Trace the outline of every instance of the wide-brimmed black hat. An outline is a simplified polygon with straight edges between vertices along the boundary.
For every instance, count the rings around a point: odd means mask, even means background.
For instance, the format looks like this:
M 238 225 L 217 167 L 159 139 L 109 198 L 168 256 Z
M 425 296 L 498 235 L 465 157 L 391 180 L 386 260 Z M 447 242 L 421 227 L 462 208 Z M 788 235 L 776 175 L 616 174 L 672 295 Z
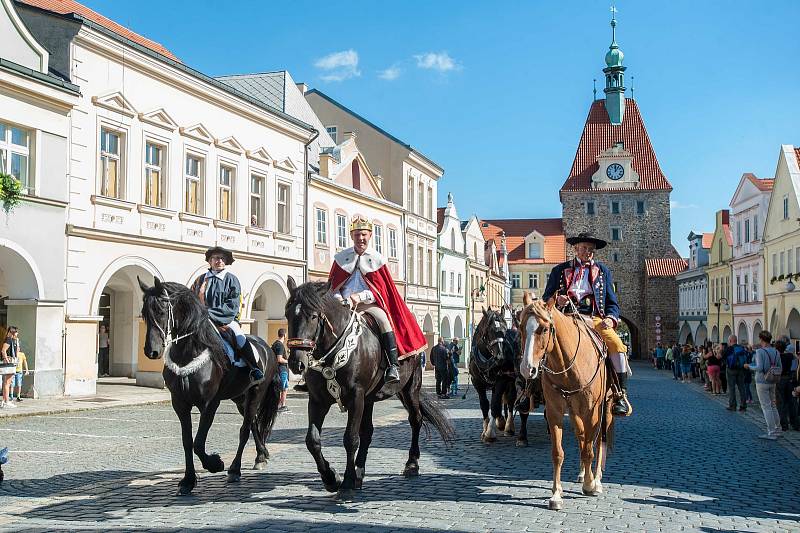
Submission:
M 205 252 L 205 258 L 207 262 L 214 253 L 223 255 L 226 265 L 231 265 L 234 261 L 233 253 L 231 251 L 219 246 L 214 247 L 210 248 Z
M 566 239 L 567 243 L 573 246 L 581 242 L 586 242 L 593 243 L 597 250 L 604 248 L 607 244 L 607 242 L 601 239 L 594 237 L 591 233 L 587 232 L 583 232 L 574 237 L 570 237 Z

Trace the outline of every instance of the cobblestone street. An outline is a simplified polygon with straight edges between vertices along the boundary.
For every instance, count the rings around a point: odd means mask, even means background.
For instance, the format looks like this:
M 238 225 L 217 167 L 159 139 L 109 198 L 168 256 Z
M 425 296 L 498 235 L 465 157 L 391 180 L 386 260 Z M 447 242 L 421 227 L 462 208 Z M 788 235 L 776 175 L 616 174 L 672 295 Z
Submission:
M 319 530 L 378 531 L 589 531 L 612 530 L 653 531 L 796 531 L 800 512 L 800 490 L 795 482 L 800 461 L 779 443 L 759 441 L 760 427 L 704 396 L 697 388 L 672 381 L 669 375 L 639 366 L 630 382 L 636 413 L 617 425 L 616 451 L 609 458 L 604 482 L 606 493 L 598 498 L 584 497 L 574 479 L 578 467 L 574 438 L 567 439 L 564 512 L 547 511 L 551 471 L 549 446 L 541 411 L 529 420 L 530 448 L 515 448 L 513 438 L 503 436 L 491 447 L 479 442 L 480 418 L 475 392 L 447 403 L 459 436 L 454 447 L 445 450 L 437 436 L 422 442 L 421 478 L 407 480 L 400 476 L 410 436 L 405 413 L 398 401 L 383 402 L 376 410 L 376 427 L 364 487 L 354 503 L 338 503 L 324 491 L 304 442 L 305 410 L 302 396 L 290 398 L 291 413 L 280 416 L 269 447 L 272 458 L 266 471 L 244 470 L 240 484 L 225 484 L 225 474 L 202 473 L 193 497 L 175 497 L 183 462 L 177 419 L 167 404 L 108 409 L 5 420 L 0 427 L 0 444 L 12 448 L 1 495 L 0 529 L 12 531 L 107 529 L 175 531 L 196 529 L 293 531 Z M 235 450 L 238 417 L 232 404 L 223 404 L 210 435 L 208 450 L 220 452 L 227 465 Z M 325 453 L 339 472 L 344 471 L 341 437 L 344 416 L 332 410 L 324 437 Z M 255 451 L 247 447 L 244 464 L 251 467 Z

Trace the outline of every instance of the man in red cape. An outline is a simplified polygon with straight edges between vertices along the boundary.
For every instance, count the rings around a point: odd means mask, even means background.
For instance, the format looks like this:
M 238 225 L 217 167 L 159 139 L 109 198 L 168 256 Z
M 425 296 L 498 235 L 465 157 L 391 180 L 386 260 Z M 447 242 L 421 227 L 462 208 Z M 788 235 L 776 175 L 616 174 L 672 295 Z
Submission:
M 410 357 L 427 349 L 427 343 L 417 322 L 398 292 L 385 261 L 381 254 L 369 246 L 373 227 L 372 223 L 362 217 L 356 217 L 351 221 L 350 232 L 354 246 L 336 254 L 329 276 L 333 296 L 344 302 L 349 300 L 354 308 L 367 313 L 374 317 L 379 326 L 381 344 L 390 362 L 384 378 L 386 384 L 399 382 L 398 357 Z

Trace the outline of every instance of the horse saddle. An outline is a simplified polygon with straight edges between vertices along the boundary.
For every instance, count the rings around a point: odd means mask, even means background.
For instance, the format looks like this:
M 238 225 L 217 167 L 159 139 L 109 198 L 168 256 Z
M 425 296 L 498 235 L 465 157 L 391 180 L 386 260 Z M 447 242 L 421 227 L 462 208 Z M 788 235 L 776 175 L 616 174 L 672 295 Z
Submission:
M 584 322 L 589 333 L 589 336 L 593 344 L 599 355 L 603 356 L 607 351 L 607 349 L 600 333 L 595 329 L 593 317 L 588 315 L 578 314 L 575 316 Z

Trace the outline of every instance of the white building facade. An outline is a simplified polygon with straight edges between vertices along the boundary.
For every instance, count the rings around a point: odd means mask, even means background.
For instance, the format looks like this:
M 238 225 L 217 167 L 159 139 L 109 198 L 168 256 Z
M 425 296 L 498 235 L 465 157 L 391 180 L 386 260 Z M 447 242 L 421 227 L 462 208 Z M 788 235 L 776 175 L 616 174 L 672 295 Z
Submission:
M 256 334 L 267 337 L 271 326 L 282 320 L 287 276 L 304 279 L 304 199 L 306 147 L 315 134 L 313 128 L 188 67 L 150 41 L 135 35 L 123 37 L 114 27 L 87 13 L 65 17 L 37 8 L 19 7 L 20 14 L 34 34 L 46 40 L 66 75 L 80 84 L 81 94 L 71 121 L 66 267 L 65 394 L 94 393 L 97 374 L 97 327 L 102 323 L 109 326 L 111 339 L 111 375 L 135 377 L 141 385 L 162 386 L 161 363 L 141 356 L 145 326 L 139 315 L 141 299 L 136 277 L 150 284 L 154 277 L 187 284 L 207 268 L 202 253 L 215 244 L 233 250 L 237 260 L 230 268 L 242 284 L 242 322 Z
M 679 343 L 699 345 L 703 344 L 709 339 L 708 330 L 708 282 L 704 267 L 708 265 L 710 244 L 714 234 L 699 234 L 692 232 L 688 235 L 689 249 L 688 268 L 675 276 L 678 283 L 678 301 L 679 307 L 678 318 L 679 324 L 678 331 Z
M 765 327 L 763 290 L 764 282 L 764 263 L 762 239 L 773 183 L 773 179 L 760 179 L 750 173 L 746 173 L 741 178 L 735 193 L 730 203 L 731 213 L 731 229 L 733 236 L 732 281 L 733 285 L 732 300 L 734 330 L 740 342 L 758 344 L 758 335 Z M 789 256 L 789 272 L 796 271 L 791 263 L 793 259 Z
M 11 176 L 22 185 L 22 202 L 9 213 L 0 213 L 0 336 L 11 326 L 19 327 L 21 349 L 26 355 L 31 373 L 24 377 L 23 394 L 32 397 L 49 397 L 63 395 L 63 358 L 65 347 L 63 334 L 66 299 L 64 278 L 66 273 L 66 240 L 64 232 L 69 197 L 68 174 L 71 114 L 80 94 L 80 88 L 49 73 L 50 54 L 24 24 L 11 0 L 0 0 L 0 25 L 3 37 L 0 41 L 0 129 L 0 172 Z
M 464 253 L 465 241 L 461 228 L 461 222 L 457 213 L 452 194 L 448 193 L 447 207 L 438 209 L 438 233 L 440 304 L 440 333 L 448 342 L 454 338 L 458 339 L 459 345 L 463 345 L 462 353 L 463 361 L 467 361 L 469 356 L 469 343 L 464 342 L 467 333 L 468 319 L 467 294 L 469 257 Z

